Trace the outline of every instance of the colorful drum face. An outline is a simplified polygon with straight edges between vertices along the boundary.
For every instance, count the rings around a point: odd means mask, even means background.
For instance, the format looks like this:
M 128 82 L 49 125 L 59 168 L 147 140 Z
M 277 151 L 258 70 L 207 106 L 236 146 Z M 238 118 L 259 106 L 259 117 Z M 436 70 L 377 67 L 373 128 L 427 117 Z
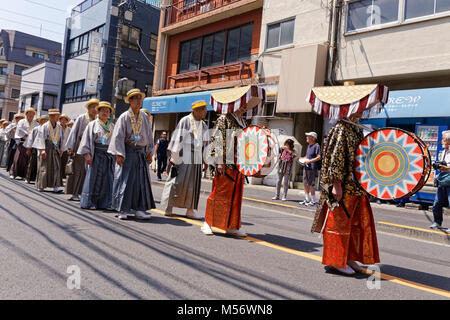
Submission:
M 269 140 L 265 130 L 257 126 L 251 126 L 243 130 L 243 131 L 237 138 L 236 160 L 236 166 L 241 173 L 247 176 L 254 176 L 258 174 L 266 163 L 266 161 L 269 155 Z
M 366 136 L 361 143 L 356 151 L 355 166 L 355 175 L 357 180 L 364 190 L 374 197 L 385 200 L 407 198 L 422 188 L 428 178 L 431 168 L 431 160 L 428 150 L 423 142 L 412 133 L 396 128 L 384 128 L 375 131 Z

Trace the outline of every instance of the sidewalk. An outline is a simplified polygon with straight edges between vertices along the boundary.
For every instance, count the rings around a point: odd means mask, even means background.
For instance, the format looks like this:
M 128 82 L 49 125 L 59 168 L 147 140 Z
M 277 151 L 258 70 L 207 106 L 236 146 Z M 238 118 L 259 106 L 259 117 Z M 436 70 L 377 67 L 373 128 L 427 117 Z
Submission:
M 450 227 L 450 217 L 449 210 L 445 208 L 444 215 L 444 230 L 440 231 L 435 231 L 428 228 L 434 219 L 431 210 L 418 210 L 418 205 L 410 203 L 406 204 L 406 208 L 399 208 L 394 205 L 388 204 L 381 204 L 371 203 L 377 225 L 377 230 L 404 235 L 416 238 L 442 243 L 450 244 L 450 234 L 447 234 L 443 231 Z M 315 207 L 302 206 L 297 203 L 304 199 L 304 190 L 300 189 L 289 189 L 288 194 L 287 201 L 276 200 L 272 200 L 275 194 L 275 187 L 260 185 L 255 185 L 245 184 L 244 189 L 244 202 L 248 205 L 265 209 L 276 210 L 281 212 L 295 214 L 308 217 L 313 218 L 316 210 Z M 201 191 L 206 195 L 210 194 L 212 183 L 210 179 L 202 179 Z M 162 175 L 163 181 L 158 182 L 156 174 L 151 172 L 152 183 L 156 185 L 163 186 L 167 175 Z M 316 198 L 319 199 L 319 192 L 316 192 Z

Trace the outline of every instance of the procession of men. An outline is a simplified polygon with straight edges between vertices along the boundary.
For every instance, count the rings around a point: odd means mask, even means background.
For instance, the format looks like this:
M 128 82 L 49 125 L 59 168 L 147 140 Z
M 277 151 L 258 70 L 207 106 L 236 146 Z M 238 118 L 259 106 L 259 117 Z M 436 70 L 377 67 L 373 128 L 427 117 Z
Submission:
M 71 118 L 61 113 L 57 108 L 48 110 L 48 114 L 35 119 L 36 111 L 32 108 L 26 109 L 23 114 L 16 114 L 12 123 L 0 119 L 0 160 L 12 179 L 20 178 L 27 183 L 35 182 L 36 189 L 40 192 L 50 189 L 56 193 L 64 193 L 70 196 L 67 200 L 78 202 L 82 209 L 115 211 L 119 220 L 126 220 L 131 216 L 143 220 L 151 220 L 151 210 L 156 208 L 150 177 L 150 168 L 155 152 L 151 115 L 141 107 L 145 94 L 138 89 L 131 89 L 124 100 L 130 107 L 116 119 L 115 110 L 110 102 L 91 99 L 85 104 L 86 112 L 78 116 L 71 127 Z M 241 229 L 241 214 L 245 175 L 238 169 L 236 157 L 229 158 L 229 153 L 236 154 L 235 137 L 229 138 L 229 133 L 235 134 L 247 128 L 246 116 L 256 105 L 241 104 L 218 116 L 211 136 L 205 121 L 209 104 L 201 100 L 191 103 L 191 113 L 180 120 L 167 145 L 168 161 L 167 177 L 159 207 L 166 217 L 173 217 L 173 208 L 185 209 L 187 218 L 204 221 L 201 231 L 208 236 L 214 235 L 213 229 L 217 228 L 229 235 L 239 237 L 248 236 Z M 374 264 L 379 262 L 378 248 L 372 213 L 368 198 L 358 186 L 351 188 L 352 180 L 342 181 L 342 177 L 348 177 L 347 167 L 329 163 L 331 155 L 337 153 L 346 158 L 352 158 L 353 150 L 342 149 L 342 136 L 353 139 L 345 144 L 354 148 L 363 135 L 352 123 L 358 121 L 361 113 L 350 115 L 351 124 L 339 122 L 331 132 L 328 152 L 325 156 L 323 179 L 334 185 L 333 194 L 338 200 L 343 199 L 347 207 L 355 213 L 352 220 L 339 221 L 342 215 L 341 208 L 330 210 L 325 217 L 316 217 L 312 232 L 324 232 L 324 246 L 323 263 L 346 275 L 361 271 L 358 262 Z M 202 175 L 210 166 L 212 177 L 212 191 L 206 202 L 205 215 L 198 213 Z M 364 234 L 355 234 L 351 224 L 363 224 Z M 354 238 L 362 239 L 364 245 L 354 247 L 347 241 Z M 159 139 L 156 150 L 162 146 Z M 158 171 L 158 181 L 162 171 Z

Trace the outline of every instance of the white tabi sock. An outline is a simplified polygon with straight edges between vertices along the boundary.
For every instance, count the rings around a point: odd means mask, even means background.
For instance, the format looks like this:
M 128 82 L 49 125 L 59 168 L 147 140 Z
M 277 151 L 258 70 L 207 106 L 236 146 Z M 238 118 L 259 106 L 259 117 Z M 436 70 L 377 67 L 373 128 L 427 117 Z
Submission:
M 305 200 L 308 202 L 310 202 L 310 197 L 308 193 L 305 193 Z

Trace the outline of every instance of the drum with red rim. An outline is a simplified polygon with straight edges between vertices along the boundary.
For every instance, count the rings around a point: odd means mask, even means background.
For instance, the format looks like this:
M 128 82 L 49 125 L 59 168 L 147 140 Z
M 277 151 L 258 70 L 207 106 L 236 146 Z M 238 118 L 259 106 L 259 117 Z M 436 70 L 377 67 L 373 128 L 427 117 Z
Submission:
M 248 128 L 244 129 L 238 137 L 235 158 L 235 162 L 238 169 L 243 175 L 254 177 L 265 177 L 272 171 L 276 164 L 277 159 L 276 157 L 278 144 L 276 138 L 272 135 L 271 131 L 265 128 L 257 126 L 249 126 Z
M 388 200 L 407 198 L 420 190 L 425 184 L 431 172 L 431 158 L 427 147 L 415 134 L 398 128 L 382 128 L 372 132 L 365 137 L 356 150 L 355 165 L 355 177 L 363 189 L 371 195 L 379 199 Z

